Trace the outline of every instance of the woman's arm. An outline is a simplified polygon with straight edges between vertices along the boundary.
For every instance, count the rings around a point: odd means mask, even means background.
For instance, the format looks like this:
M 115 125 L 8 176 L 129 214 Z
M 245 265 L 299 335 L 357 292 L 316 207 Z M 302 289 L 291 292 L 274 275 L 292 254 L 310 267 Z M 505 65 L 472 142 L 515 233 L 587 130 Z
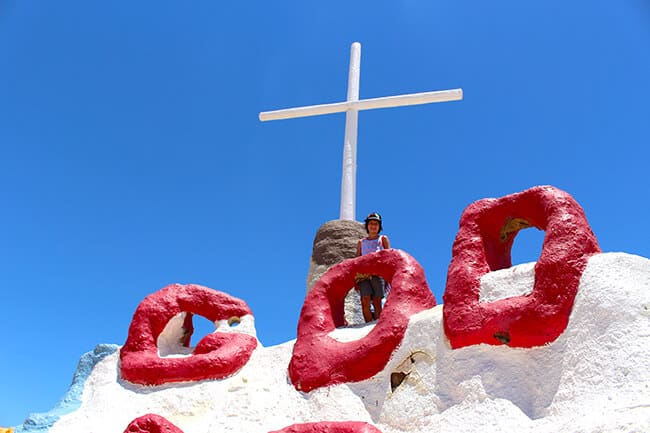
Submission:
M 361 240 L 360 238 L 357 244 L 356 255 L 357 257 L 361 256 Z
M 382 235 L 382 245 L 384 249 L 389 249 L 391 248 L 389 239 L 388 238 L 386 235 Z

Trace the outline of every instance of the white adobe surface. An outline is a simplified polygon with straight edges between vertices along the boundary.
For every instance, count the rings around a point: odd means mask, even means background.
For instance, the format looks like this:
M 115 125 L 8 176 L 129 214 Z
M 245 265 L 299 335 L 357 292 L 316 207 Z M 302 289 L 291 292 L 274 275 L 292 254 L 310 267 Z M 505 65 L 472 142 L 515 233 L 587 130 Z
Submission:
M 50 429 L 50 433 L 121 433 L 132 420 L 147 413 L 155 413 L 165 417 L 186 433 L 210 433 L 234 431 L 250 433 L 265 433 L 297 423 L 319 421 L 363 421 L 373 424 L 384 433 L 527 432 L 650 432 L 650 259 L 622 253 L 609 253 L 592 256 L 584 273 L 567 330 L 553 344 L 531 349 L 518 349 L 481 345 L 451 350 L 442 330 L 442 305 L 412 317 L 404 339 L 384 370 L 369 380 L 319 389 L 307 394 L 295 390 L 288 380 L 286 371 L 294 341 L 267 348 L 259 346 L 246 366 L 236 375 L 228 379 L 152 387 L 138 386 L 118 381 L 118 352 L 97 363 L 86 383 L 80 409 L 60 418 Z M 531 291 L 534 277 L 532 263 L 487 274 L 482 281 L 482 299 L 488 301 Z M 333 335 L 343 340 L 359 339 L 372 325 L 336 330 Z M 400 370 L 409 374 L 400 386 L 391 392 L 390 374 Z M 253 323 L 240 329 L 254 334 Z

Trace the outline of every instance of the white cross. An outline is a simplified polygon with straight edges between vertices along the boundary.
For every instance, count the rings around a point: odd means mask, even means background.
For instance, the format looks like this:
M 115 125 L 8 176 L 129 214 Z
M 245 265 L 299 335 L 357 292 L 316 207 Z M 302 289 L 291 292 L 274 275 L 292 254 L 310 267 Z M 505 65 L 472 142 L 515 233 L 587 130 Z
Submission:
M 463 96 L 462 89 L 456 89 L 418 93 L 359 100 L 360 62 L 361 46 L 359 42 L 354 42 L 351 47 L 351 52 L 349 70 L 347 100 L 344 102 L 307 106 L 258 113 L 260 121 L 278 120 L 342 112 L 346 112 L 346 120 L 344 144 L 341 190 L 340 219 L 345 220 L 355 220 L 356 190 L 356 171 L 358 111 L 362 110 L 424 104 L 438 102 L 461 100 Z

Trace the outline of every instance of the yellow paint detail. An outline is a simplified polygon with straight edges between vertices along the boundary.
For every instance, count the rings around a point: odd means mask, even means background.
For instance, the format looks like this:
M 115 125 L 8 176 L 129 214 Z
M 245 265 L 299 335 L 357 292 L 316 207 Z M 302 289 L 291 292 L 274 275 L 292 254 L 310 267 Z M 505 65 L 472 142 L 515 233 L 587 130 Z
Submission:
M 516 234 L 519 230 L 531 227 L 532 225 L 526 220 L 522 218 L 508 218 L 505 223 L 501 230 L 500 237 L 501 241 L 505 242 L 509 236 L 514 233 Z

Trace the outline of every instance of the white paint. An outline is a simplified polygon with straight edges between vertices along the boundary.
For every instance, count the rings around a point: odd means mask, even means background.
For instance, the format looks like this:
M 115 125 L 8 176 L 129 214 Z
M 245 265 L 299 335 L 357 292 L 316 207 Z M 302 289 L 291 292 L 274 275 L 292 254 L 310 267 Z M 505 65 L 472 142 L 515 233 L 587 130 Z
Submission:
M 113 354 L 98 363 L 84 386 L 82 408 L 63 417 L 50 429 L 50 433 L 121 433 L 132 419 L 147 413 L 156 413 L 170 420 L 186 433 L 201 433 L 235 431 L 265 433 L 296 423 L 319 421 L 366 421 L 376 426 L 384 433 L 494 433 L 553 433 L 563 431 L 578 433 L 649 432 L 650 426 L 650 259 L 621 253 L 609 253 L 592 256 L 583 275 L 567 329 L 556 341 L 548 345 L 531 349 L 519 349 L 481 345 L 451 350 L 442 328 L 442 305 L 412 316 L 403 341 L 382 372 L 365 381 L 322 388 L 307 394 L 296 391 L 288 381 L 286 371 L 294 341 L 267 348 L 257 347 L 246 367 L 228 379 L 154 387 L 137 386 L 118 381 L 118 353 Z M 500 271 L 483 279 L 482 296 L 488 299 L 530 291 L 532 267 L 528 264 L 514 267 L 510 274 Z M 372 325 L 335 330 L 337 339 L 347 341 L 362 337 Z M 407 372 L 408 376 L 393 393 L 390 387 L 390 374 L 395 371 Z
M 261 121 L 279 120 L 345 112 L 350 109 L 361 110 L 375 109 L 427 104 L 430 103 L 455 101 L 463 99 L 463 93 L 462 89 L 452 89 L 451 90 L 424 92 L 418 93 L 375 98 L 366 99 L 353 102 L 343 102 L 300 107 L 266 112 L 262 112 L 258 115 Z
M 183 325 L 186 313 L 182 312 L 173 317 L 167 324 L 157 339 L 158 355 L 161 357 L 185 357 L 191 355 L 194 347 L 186 347 L 182 345 L 184 329 L 183 331 Z M 215 328 L 212 332 L 220 332 L 224 333 L 231 332 L 242 333 L 257 337 L 254 321 L 254 317 L 248 314 L 238 318 L 240 322 L 231 324 L 226 320 L 219 320 L 215 322 Z
M 351 47 L 348 81 L 347 101 L 343 102 L 300 107 L 263 112 L 259 113 L 260 121 L 278 120 L 335 113 L 346 112 L 346 120 L 343 155 L 341 191 L 340 219 L 355 221 L 356 197 L 356 178 L 358 111 L 362 110 L 397 107 L 402 106 L 461 100 L 463 96 L 462 89 L 458 89 L 410 94 L 359 100 L 361 44 L 355 41 Z
M 346 113 L 346 118 L 342 167 L 340 219 L 355 221 L 356 195 L 357 140 L 358 120 L 358 109 L 350 106 Z M 360 77 L 360 65 L 361 47 L 360 43 L 354 42 L 351 47 L 348 81 L 347 104 L 353 104 L 359 100 Z
M 535 262 L 531 262 L 512 267 L 491 272 L 482 276 L 480 281 L 481 287 L 479 298 L 479 302 L 490 302 L 505 298 L 525 295 L 531 292 L 533 288 L 535 276 L 534 270 Z

